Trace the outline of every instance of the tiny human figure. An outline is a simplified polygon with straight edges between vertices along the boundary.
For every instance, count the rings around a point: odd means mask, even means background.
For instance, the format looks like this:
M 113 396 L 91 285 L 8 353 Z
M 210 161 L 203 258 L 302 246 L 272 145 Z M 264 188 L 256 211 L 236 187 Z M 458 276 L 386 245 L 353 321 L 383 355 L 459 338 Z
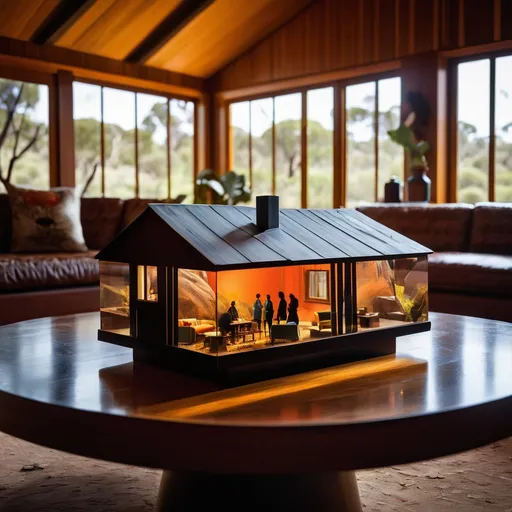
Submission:
M 260 299 L 260 293 L 256 294 L 256 299 L 253 306 L 253 320 L 257 323 L 259 332 L 261 329 L 261 324 L 263 307 L 262 303 Z
M 235 305 L 235 301 L 232 301 L 231 304 L 230 308 L 228 309 L 228 313 L 230 314 L 232 321 L 235 321 L 239 319 L 238 311 L 237 310 Z
M 271 301 L 271 297 L 268 293 L 266 296 L 266 300 L 264 304 L 265 324 L 266 325 L 268 325 L 269 333 L 270 334 L 272 326 L 272 321 L 274 313 L 273 302 Z
M 299 320 L 297 311 L 299 306 L 299 302 L 297 298 L 292 294 L 289 295 L 290 301 L 288 307 L 288 316 L 287 323 L 294 323 L 297 325 L 299 324 Z
M 281 290 L 278 294 L 280 300 L 279 302 L 277 314 L 277 322 L 279 325 L 281 320 L 283 320 L 286 324 L 287 312 L 287 306 L 284 293 Z

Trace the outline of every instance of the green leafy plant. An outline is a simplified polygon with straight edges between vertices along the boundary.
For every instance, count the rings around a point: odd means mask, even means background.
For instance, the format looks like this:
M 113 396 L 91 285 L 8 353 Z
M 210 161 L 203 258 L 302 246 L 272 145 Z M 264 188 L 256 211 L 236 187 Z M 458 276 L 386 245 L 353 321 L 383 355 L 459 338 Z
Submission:
M 405 150 L 410 152 L 411 158 L 411 167 L 421 167 L 426 165 L 425 155 L 431 147 L 427 141 L 417 141 L 411 128 L 406 124 L 402 124 L 395 130 L 389 130 L 388 135 L 392 141 L 402 146 Z
M 214 171 L 210 169 L 205 169 L 198 174 L 196 181 L 197 190 L 196 199 L 196 203 L 203 204 L 213 204 L 234 205 L 241 203 L 249 202 L 251 198 L 251 190 L 245 185 L 245 176 L 237 174 L 234 171 L 230 171 L 218 177 Z

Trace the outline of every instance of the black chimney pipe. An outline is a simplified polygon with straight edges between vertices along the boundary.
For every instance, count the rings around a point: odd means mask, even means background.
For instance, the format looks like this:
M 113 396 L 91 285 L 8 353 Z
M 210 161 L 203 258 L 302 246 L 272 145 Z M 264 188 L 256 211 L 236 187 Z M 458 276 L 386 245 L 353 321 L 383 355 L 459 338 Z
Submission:
M 258 228 L 262 231 L 279 227 L 279 196 L 267 195 L 269 196 L 256 196 L 256 221 Z

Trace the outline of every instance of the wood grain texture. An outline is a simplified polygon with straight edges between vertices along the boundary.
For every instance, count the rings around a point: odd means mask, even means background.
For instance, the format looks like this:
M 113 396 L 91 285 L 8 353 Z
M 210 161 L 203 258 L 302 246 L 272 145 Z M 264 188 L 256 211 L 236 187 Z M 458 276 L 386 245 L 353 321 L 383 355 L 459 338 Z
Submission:
M 506 0 L 502 0 L 501 7 L 501 29 L 500 33 L 502 39 L 512 39 L 512 2 Z
M 506 22 L 512 15 L 509 0 L 500 0 L 499 8 L 502 16 L 497 16 L 496 0 L 317 0 L 294 18 L 232 62 L 214 76 L 211 82 L 213 89 L 217 91 L 231 90 L 268 83 L 276 83 L 294 78 L 308 78 L 313 82 L 320 75 L 422 53 L 490 43 L 496 40 L 497 34 L 502 40 L 512 36 L 512 24 Z
M 196 17 L 154 55 L 148 61 L 149 65 L 177 71 L 187 69 L 188 74 L 204 77 L 209 76 L 289 19 L 308 4 L 311 0 L 253 0 L 242 5 L 239 0 L 216 0 L 213 4 Z
M 160 91 L 169 93 L 186 98 L 197 98 L 201 97 L 205 88 L 205 81 L 199 78 L 163 70 L 135 64 L 131 64 L 107 58 L 53 46 L 45 45 L 40 46 L 27 42 L 0 36 L 0 64 L 38 72 L 55 73 L 60 70 L 65 70 L 73 72 L 75 78 L 119 85 L 132 90 Z
M 71 27 L 56 40 L 55 44 L 70 49 L 116 59 L 122 60 L 141 42 L 152 32 L 162 20 L 177 7 L 181 0 L 102 0 L 93 4 Z
M 335 470 L 349 470 L 406 463 L 450 454 L 484 445 L 512 435 L 512 348 L 509 342 L 512 326 L 508 323 L 433 313 L 432 331 L 400 338 L 396 344 L 399 355 L 421 359 L 427 362 L 427 370 L 384 373 L 371 379 L 357 378 L 357 367 L 334 367 L 326 373 L 327 383 L 307 390 L 298 385 L 295 392 L 254 400 L 244 386 L 233 391 L 239 402 L 236 407 L 185 418 L 174 418 L 172 413 L 177 401 L 203 394 L 204 403 L 211 403 L 206 393 L 222 391 L 216 384 L 141 364 L 133 365 L 131 350 L 97 341 L 98 313 L 45 319 L 0 327 L 0 419 L 0 430 L 32 442 L 85 456 L 137 465 L 175 470 L 259 473 L 313 472 Z M 261 389 L 280 390 L 270 382 L 262 383 Z M 347 376 L 351 371 L 355 378 L 347 385 Z M 309 381 L 306 374 L 298 377 L 307 385 Z
M 28 41 L 45 20 L 59 4 L 59 0 L 0 0 L 0 35 Z
M 494 41 L 494 1 L 468 0 L 464 0 L 464 16 L 463 20 L 464 32 L 464 41 L 462 46 L 471 46 L 488 43 Z

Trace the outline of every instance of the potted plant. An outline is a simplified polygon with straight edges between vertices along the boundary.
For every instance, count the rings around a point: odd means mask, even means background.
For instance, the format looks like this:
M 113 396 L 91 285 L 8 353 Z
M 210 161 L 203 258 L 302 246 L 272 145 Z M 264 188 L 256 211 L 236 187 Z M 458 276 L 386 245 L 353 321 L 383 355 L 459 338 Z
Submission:
M 196 197 L 196 203 L 201 204 L 215 204 L 234 205 L 249 202 L 251 198 L 251 190 L 245 185 L 245 176 L 237 174 L 232 170 L 218 177 L 214 171 L 210 169 L 204 169 L 198 175 L 196 181 L 197 190 Z
M 429 144 L 424 138 L 424 129 L 427 124 L 430 113 L 430 109 L 424 97 L 419 93 L 413 92 L 409 92 L 407 96 L 407 102 L 410 108 L 410 112 L 404 122 L 395 130 L 389 130 L 388 133 L 392 141 L 402 146 L 410 154 L 410 159 L 411 173 L 407 180 L 406 189 L 407 200 L 428 202 L 430 200 L 431 188 L 431 181 L 427 174 L 429 170 L 426 155 L 430 148 Z

